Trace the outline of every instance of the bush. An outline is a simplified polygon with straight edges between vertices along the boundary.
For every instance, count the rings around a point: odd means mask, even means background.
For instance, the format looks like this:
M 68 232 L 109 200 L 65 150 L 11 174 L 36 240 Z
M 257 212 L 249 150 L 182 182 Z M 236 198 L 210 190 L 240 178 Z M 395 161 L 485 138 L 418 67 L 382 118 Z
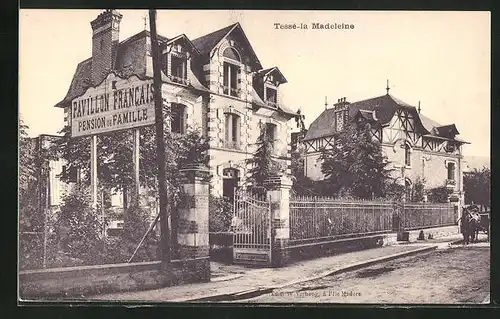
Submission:
M 429 190 L 429 201 L 435 203 L 447 203 L 450 195 L 453 193 L 453 190 L 447 188 L 443 186 L 439 187 L 433 188 Z
M 231 202 L 226 198 L 220 197 L 210 196 L 209 201 L 209 232 L 225 232 L 230 231 L 233 214 L 233 206 Z
M 123 258 L 125 263 L 133 254 L 143 237 L 146 233 L 151 223 L 149 211 L 137 206 L 132 206 L 127 209 L 124 216 L 124 227 L 122 235 L 119 241 L 115 239 L 110 239 L 108 242 L 109 247 L 113 250 L 113 246 L 118 246 L 115 250 L 121 253 L 111 258 Z M 158 239 L 155 232 L 151 231 L 137 252 L 133 260 L 135 262 L 157 260 L 157 255 Z M 116 255 L 115 253 L 110 256 Z
M 98 210 L 90 207 L 90 196 L 88 190 L 82 187 L 76 187 L 71 192 L 63 197 L 59 215 L 57 218 L 55 226 L 58 246 L 63 253 L 72 258 L 76 258 L 80 259 L 86 264 L 96 264 L 96 259 L 101 255 L 104 242 L 103 233 L 103 224 L 100 220 Z

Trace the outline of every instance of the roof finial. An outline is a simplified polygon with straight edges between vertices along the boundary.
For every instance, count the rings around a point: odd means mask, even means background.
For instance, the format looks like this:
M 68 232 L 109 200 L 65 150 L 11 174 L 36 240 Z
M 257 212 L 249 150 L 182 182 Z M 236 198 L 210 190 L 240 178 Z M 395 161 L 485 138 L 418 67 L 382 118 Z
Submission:
M 418 113 L 422 112 L 421 111 L 420 100 L 418 103 Z
M 389 91 L 390 89 L 389 85 L 389 81 L 387 78 L 387 88 L 386 86 L 387 95 L 389 95 Z
M 325 96 L 325 111 L 327 108 L 327 104 L 328 106 L 327 100 L 327 96 Z
M 144 21 L 144 30 L 147 30 L 147 15 L 144 15 L 143 19 Z

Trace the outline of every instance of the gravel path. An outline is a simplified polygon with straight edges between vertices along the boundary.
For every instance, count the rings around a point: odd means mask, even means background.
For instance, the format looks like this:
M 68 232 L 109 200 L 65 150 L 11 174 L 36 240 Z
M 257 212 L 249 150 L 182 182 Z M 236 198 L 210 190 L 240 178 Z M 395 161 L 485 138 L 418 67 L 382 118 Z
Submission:
M 100 300 L 159 301 L 182 301 L 189 298 L 193 299 L 200 298 L 216 294 L 230 294 L 250 289 L 284 284 L 301 279 L 316 276 L 326 271 L 340 268 L 343 266 L 376 258 L 421 248 L 423 247 L 419 245 L 394 245 L 341 254 L 322 258 L 297 262 L 282 268 L 269 268 L 249 270 L 244 273 L 242 277 L 227 281 L 214 282 L 177 286 L 145 291 L 114 293 L 89 297 L 88 299 Z M 242 270 L 238 267 L 233 267 L 236 274 Z
M 490 277 L 490 253 L 489 246 L 482 243 L 473 245 L 439 249 L 431 252 L 394 260 L 340 275 L 328 277 L 274 291 L 273 293 L 244 301 L 255 303 L 305 302 L 310 303 L 423 303 L 427 304 L 442 303 L 452 304 L 463 303 L 482 303 L 489 294 Z

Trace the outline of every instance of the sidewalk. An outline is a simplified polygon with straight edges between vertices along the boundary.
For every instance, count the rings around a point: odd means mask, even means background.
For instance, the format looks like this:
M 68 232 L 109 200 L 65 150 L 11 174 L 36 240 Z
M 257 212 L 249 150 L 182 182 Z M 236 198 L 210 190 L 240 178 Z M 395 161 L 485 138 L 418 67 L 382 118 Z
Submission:
M 418 243 L 413 244 L 388 246 L 347 253 L 326 257 L 296 262 L 285 267 L 279 268 L 252 269 L 236 276 L 232 280 L 220 281 L 215 280 L 207 283 L 200 283 L 169 287 L 153 290 L 133 292 L 116 293 L 94 296 L 88 296 L 86 300 L 105 301 L 121 301 L 178 302 L 195 301 L 200 299 L 227 300 L 254 294 L 259 291 L 270 291 L 277 288 L 303 281 L 312 280 L 333 273 L 355 269 L 367 264 L 372 264 L 390 258 L 396 258 L 404 255 L 437 248 L 437 245 L 422 245 Z

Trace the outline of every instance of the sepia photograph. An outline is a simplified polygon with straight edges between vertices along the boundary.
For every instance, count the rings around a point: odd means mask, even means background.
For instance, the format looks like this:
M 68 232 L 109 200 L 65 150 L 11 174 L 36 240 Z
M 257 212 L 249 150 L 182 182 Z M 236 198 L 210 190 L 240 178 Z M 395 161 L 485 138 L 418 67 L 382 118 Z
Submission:
M 317 304 L 390 304 L 459 305 L 490 304 L 491 165 L 490 161 L 491 19 L 490 11 L 373 11 L 104 9 L 19 9 L 18 256 L 18 304 L 51 303 L 241 303 L 250 305 Z

